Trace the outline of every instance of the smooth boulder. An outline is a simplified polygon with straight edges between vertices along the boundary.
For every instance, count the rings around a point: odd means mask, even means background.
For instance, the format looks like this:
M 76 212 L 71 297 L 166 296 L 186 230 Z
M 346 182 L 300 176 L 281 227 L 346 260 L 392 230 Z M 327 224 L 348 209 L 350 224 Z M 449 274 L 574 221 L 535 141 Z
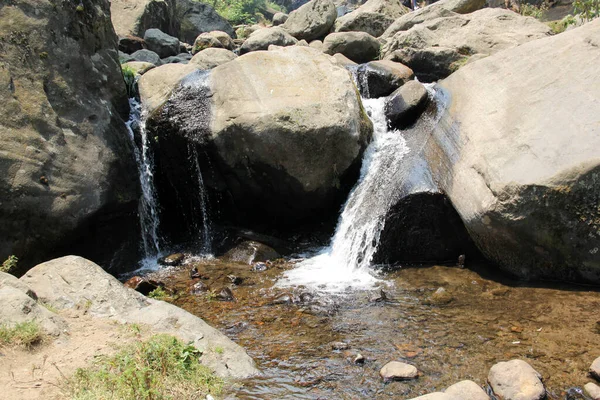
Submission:
M 201 33 L 196 39 L 193 46 L 192 53 L 195 54 L 205 49 L 210 48 L 223 48 L 229 50 L 234 50 L 235 46 L 233 39 L 225 32 L 219 31 L 212 31 L 210 32 Z
M 503 400 L 540 400 L 545 398 L 546 392 L 539 373 L 532 368 L 529 364 L 521 360 L 513 360 L 506 362 L 501 362 L 491 367 L 488 376 L 488 381 L 496 396 Z
M 190 61 L 190 64 L 194 64 L 198 69 L 204 70 L 208 70 L 216 67 L 217 66 L 233 60 L 238 57 L 236 54 L 229 50 L 224 49 L 220 48 L 209 48 L 199 52 L 194 55 Z
M 367 2 L 355 10 L 339 18 L 335 21 L 334 32 L 353 31 L 360 31 L 365 32 L 375 37 L 379 37 L 396 19 L 410 12 L 410 9 L 401 4 L 401 0 L 368 0 Z
M 135 52 L 131 54 L 131 59 L 134 61 L 148 63 L 158 66 L 162 64 L 160 57 L 157 53 L 147 49 L 143 49 Z
M 174 56 L 179 53 L 180 43 L 177 38 L 167 34 L 158 29 L 147 29 L 144 35 L 144 39 L 147 49 L 156 53 L 162 59 L 170 56 Z
M 414 74 L 412 70 L 403 64 L 388 60 L 379 60 L 370 62 L 360 66 L 357 70 L 357 83 L 362 96 L 368 98 L 376 98 L 390 95 L 393 92 L 409 81 L 414 79 Z
M 355 62 L 360 64 L 374 60 L 379 57 L 380 51 L 380 44 L 377 39 L 365 32 L 338 32 L 327 35 L 323 41 L 323 52 L 330 55 L 340 53 Z
M 334 3 L 330 0 L 312 0 L 295 10 L 291 12 L 282 27 L 298 40 L 304 39 L 310 42 L 311 40 L 320 39 L 328 33 L 333 25 L 337 16 L 337 12 Z
M 485 391 L 476 383 L 472 381 L 468 380 L 464 380 L 450 386 L 444 391 L 445 394 L 454 397 L 455 399 L 470 400 L 489 400 L 489 397 Z
M 297 44 L 298 40 L 288 33 L 287 31 L 280 27 L 272 27 L 270 28 L 266 28 L 260 29 L 252 33 L 244 42 L 240 49 L 240 54 L 244 54 L 249 52 L 263 50 L 268 50 L 270 45 L 283 46 L 291 46 Z
M 597 357 L 592 363 L 590 367 L 590 374 L 595 378 L 599 380 L 600 380 L 600 357 Z
M 391 361 L 386 364 L 382 367 L 380 371 L 380 375 L 384 381 L 403 380 L 407 380 L 414 379 L 418 377 L 418 372 L 417 368 L 412 365 L 406 363 L 395 361 Z
M 427 91 L 423 85 L 417 81 L 413 80 L 408 82 L 394 92 L 386 99 L 385 104 L 384 111 L 388 121 L 388 125 L 393 129 L 404 129 L 415 123 L 427 106 L 428 100 L 428 95 Z

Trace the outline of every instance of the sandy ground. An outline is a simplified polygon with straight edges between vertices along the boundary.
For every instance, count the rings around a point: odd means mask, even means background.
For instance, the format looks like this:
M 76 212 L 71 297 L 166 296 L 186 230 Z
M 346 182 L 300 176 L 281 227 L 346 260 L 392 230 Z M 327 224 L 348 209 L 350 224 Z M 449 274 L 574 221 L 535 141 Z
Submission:
M 129 326 L 120 324 L 108 319 L 92 318 L 81 311 L 65 311 L 58 314 L 67 322 L 69 329 L 58 338 L 49 338 L 42 344 L 35 349 L 29 350 L 14 348 L 0 348 L 0 399 L 17 400 L 42 399 L 46 400 L 63 399 L 68 397 L 65 391 L 65 378 L 70 376 L 79 368 L 90 365 L 96 356 L 114 353 L 117 347 L 143 339 L 148 336 L 148 329 L 142 329 L 140 334 Z

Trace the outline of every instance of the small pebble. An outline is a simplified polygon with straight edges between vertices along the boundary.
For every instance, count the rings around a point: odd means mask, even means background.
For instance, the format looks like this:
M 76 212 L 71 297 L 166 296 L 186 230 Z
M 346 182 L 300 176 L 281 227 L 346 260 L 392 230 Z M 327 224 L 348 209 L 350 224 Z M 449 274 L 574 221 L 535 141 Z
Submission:
M 347 343 L 341 342 L 333 342 L 331 345 L 332 349 L 337 350 L 345 350 L 349 348 L 349 346 Z

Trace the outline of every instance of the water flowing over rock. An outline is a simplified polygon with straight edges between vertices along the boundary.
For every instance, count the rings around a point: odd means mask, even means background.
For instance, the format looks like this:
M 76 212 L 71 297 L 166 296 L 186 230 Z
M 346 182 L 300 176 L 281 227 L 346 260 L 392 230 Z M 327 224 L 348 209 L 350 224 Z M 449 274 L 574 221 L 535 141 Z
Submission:
M 293 36 L 299 40 L 304 39 L 309 41 L 322 38 L 329 32 L 335 21 L 337 14 L 335 6 L 331 0 L 311 0 L 296 10 L 291 12 L 284 24 L 280 25 L 285 29 Z
M 331 58 L 307 47 L 292 46 L 269 52 L 253 52 L 213 69 L 204 87 L 198 80 L 191 79 L 180 88 L 163 107 L 152 116 L 149 126 L 158 138 L 160 158 L 166 181 L 183 193 L 187 185 L 182 182 L 184 173 L 178 160 L 187 158 L 189 142 L 198 148 L 202 170 L 207 172 L 205 183 L 220 200 L 219 206 L 223 216 L 254 226 L 288 227 L 321 219 L 338 208 L 356 177 L 362 153 L 371 137 L 371 125 L 361 106 L 359 97 L 348 71 L 334 63 Z
M 52 2 L 42 0 L 34 2 L 17 0 L 1 6 L 0 17 L 2 50 L 0 54 L 0 94 L 3 100 L 0 109 L 0 245 L 0 259 L 4 260 L 11 254 L 17 255 L 22 270 L 53 254 L 61 254 L 64 246 L 88 255 L 108 267 L 116 249 L 127 247 L 131 237 L 137 236 L 134 213 L 137 194 L 135 168 L 123 118 L 127 118 L 129 107 L 117 56 L 117 39 L 110 20 L 109 1 L 84 1 L 79 4 L 71 3 L 55 7 Z
M 507 271 L 520 277 L 532 279 L 545 278 L 600 282 L 600 254 L 599 247 L 600 215 L 599 146 L 600 84 L 597 78 L 596 66 L 600 60 L 600 19 L 557 36 L 535 41 L 470 64 L 441 83 L 441 87 L 449 93 L 450 103 L 428 149 L 430 164 L 438 181 L 453 203 L 474 240 L 485 256 Z
M 153 69 L 144 74 L 140 79 L 138 83 L 140 96 L 145 112 L 151 114 L 166 102 L 174 89 L 176 88 L 184 77 L 199 69 L 199 65 L 193 62 L 189 64 L 167 64 Z
M 351 31 L 360 31 L 365 32 L 375 37 L 379 37 L 395 20 L 401 16 L 410 12 L 410 9 L 402 5 L 400 0 L 368 0 L 366 3 L 350 13 L 338 18 L 335 22 L 334 32 Z

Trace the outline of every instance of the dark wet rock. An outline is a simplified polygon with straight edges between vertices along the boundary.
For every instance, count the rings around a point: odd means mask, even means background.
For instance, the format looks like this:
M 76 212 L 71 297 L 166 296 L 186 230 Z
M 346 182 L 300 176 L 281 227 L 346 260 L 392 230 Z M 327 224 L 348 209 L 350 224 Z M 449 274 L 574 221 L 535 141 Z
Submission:
M 351 60 L 358 63 L 365 63 L 377 59 L 380 54 L 380 42 L 374 37 L 364 32 L 340 32 L 327 35 L 323 41 L 323 52 L 330 55 L 340 53 L 347 57 Z
M 164 284 L 155 280 L 150 279 L 146 279 L 139 276 L 134 276 L 124 283 L 124 286 L 133 289 L 142 294 L 146 296 L 151 292 L 155 290 L 160 287 L 160 288 L 164 288 Z
M 469 60 L 469 56 L 460 53 L 457 49 L 442 47 L 433 47 L 421 49 L 407 47 L 393 51 L 384 58 L 402 63 L 410 67 L 415 73 L 421 82 L 433 82 L 448 76 Z
M 240 49 L 240 54 L 244 54 L 252 51 L 267 50 L 271 45 L 282 46 L 291 46 L 297 44 L 298 40 L 291 35 L 284 29 L 280 27 L 272 27 L 270 28 L 264 28 L 253 32 L 243 44 Z
M 597 357 L 592 363 L 590 367 L 590 374 L 596 379 L 600 380 L 600 357 Z
M 418 377 L 418 371 L 416 367 L 412 365 L 401 362 L 395 361 L 391 361 L 382 367 L 380 371 L 380 375 L 384 381 L 407 380 L 414 379 Z
M 302 303 L 308 303 L 314 300 L 314 296 L 310 293 L 306 292 L 305 293 L 301 293 L 299 296 L 299 301 Z
M 390 95 L 386 100 L 385 105 L 385 112 L 390 128 L 395 129 L 404 129 L 414 124 L 426 108 L 428 103 L 428 93 L 424 86 L 419 81 L 409 81 Z
M 584 390 L 587 395 L 593 400 L 600 400 L 600 386 L 594 383 L 590 382 L 584 385 Z
M 220 301 L 234 301 L 235 299 L 234 295 L 231 289 L 227 288 L 228 287 L 223 287 L 215 294 L 215 298 Z
M 507 362 L 501 362 L 494 365 L 490 370 L 488 376 L 488 381 L 493 390 L 495 395 L 502 399 L 536 400 L 540 400 L 544 398 L 546 393 L 540 374 L 524 361 L 515 359 Z
M 241 277 L 235 275 L 229 274 L 231 275 L 227 275 L 227 280 L 228 278 L 229 282 L 235 285 L 240 285 L 243 283 L 244 279 Z
M 158 29 L 147 29 L 144 35 L 144 40 L 147 49 L 156 53 L 160 58 L 164 58 L 177 55 L 180 49 L 180 44 L 179 39 L 165 33 Z
M 332 343 L 331 344 L 331 348 L 334 350 L 346 350 L 350 347 L 349 344 L 348 344 L 344 342 L 334 342 Z
M 191 56 L 190 58 L 186 57 L 182 57 L 178 55 L 177 56 L 173 56 L 161 59 L 161 63 L 162 65 L 176 63 L 182 64 L 186 64 L 189 63 Z
M 181 265 L 185 258 L 185 255 L 182 253 L 176 253 L 169 255 L 158 260 L 159 264 L 167 266 L 176 266 Z
M 241 262 L 250 265 L 256 262 L 263 262 L 280 258 L 279 253 L 272 248 L 256 241 L 245 241 L 228 251 L 224 256 L 224 258 L 231 261 Z
M 275 13 L 272 20 L 273 26 L 276 26 L 284 24 L 287 20 L 289 16 L 287 14 L 280 12 L 276 13 Z
M 459 254 L 457 265 L 460 268 L 464 268 L 465 266 L 466 256 L 465 254 L 461 254 L 460 256 Z
M 121 64 L 133 61 L 135 61 L 135 59 L 130 55 L 121 51 L 118 51 L 118 57 L 119 61 Z
M 381 289 L 376 293 L 372 293 L 374 294 L 369 295 L 369 301 L 372 302 L 382 302 L 387 300 L 388 298 L 387 294 L 386 293 L 383 289 Z
M 131 53 L 131 58 L 136 61 L 139 61 L 151 63 L 157 66 L 161 66 L 161 61 L 160 56 L 156 53 L 150 50 L 146 49 L 142 49 L 137 51 L 132 54 Z
M 230 334 L 237 334 L 245 330 L 249 327 L 249 323 L 242 321 L 235 323 L 232 325 L 225 328 L 226 332 Z
M 364 356 L 363 355 L 359 353 L 354 357 L 353 362 L 356 364 L 364 364 L 366 360 Z
M 256 272 L 263 272 L 267 270 L 268 268 L 267 264 L 263 262 L 255 262 L 252 266 L 251 271 Z
M 199 272 L 197 268 L 198 267 L 194 267 L 190 269 L 189 274 L 191 279 L 207 279 L 209 278 Z
M 141 50 L 145 48 L 145 43 L 143 38 L 131 35 L 119 38 L 118 49 L 123 52 L 127 54 L 131 54 L 136 51 Z
M 205 32 L 218 31 L 224 32 L 234 39 L 236 36 L 235 32 L 229 23 L 216 12 L 213 7 L 208 4 L 192 0 L 177 0 L 176 11 L 180 25 L 177 36 L 184 42 L 189 43 L 193 43 L 200 34 Z
M 190 288 L 190 293 L 193 294 L 203 294 L 209 292 L 210 290 L 209 286 L 204 283 L 205 282 L 199 281 L 193 284 Z
M 397 89 L 414 79 L 414 73 L 410 68 L 400 63 L 389 60 L 379 60 L 370 62 L 360 66 L 357 70 L 357 79 L 360 92 L 363 97 L 372 98 L 376 98 L 390 95 Z
M 311 40 L 320 39 L 328 33 L 333 25 L 337 16 L 337 12 L 334 3 L 330 0 L 312 0 L 296 10 L 291 12 L 282 27 L 286 30 L 293 36 L 299 40 L 304 39 L 310 42 Z

